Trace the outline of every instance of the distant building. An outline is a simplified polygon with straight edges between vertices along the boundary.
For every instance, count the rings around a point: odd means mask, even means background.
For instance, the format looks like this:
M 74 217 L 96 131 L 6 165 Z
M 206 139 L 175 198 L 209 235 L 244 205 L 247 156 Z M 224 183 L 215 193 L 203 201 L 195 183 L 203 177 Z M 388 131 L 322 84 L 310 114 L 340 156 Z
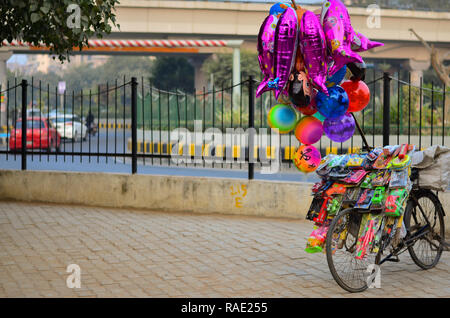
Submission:
M 8 67 L 12 72 L 19 71 L 25 75 L 30 75 L 36 71 L 41 72 L 46 74 L 52 72 L 60 75 L 66 70 L 70 67 L 77 66 L 83 64 L 91 64 L 93 68 L 102 65 L 106 62 L 109 56 L 101 55 L 75 55 L 70 57 L 70 62 L 65 61 L 64 63 L 61 63 L 58 58 L 53 59 L 53 55 L 43 54 L 28 54 L 26 63 L 22 64 L 18 63 L 8 63 Z

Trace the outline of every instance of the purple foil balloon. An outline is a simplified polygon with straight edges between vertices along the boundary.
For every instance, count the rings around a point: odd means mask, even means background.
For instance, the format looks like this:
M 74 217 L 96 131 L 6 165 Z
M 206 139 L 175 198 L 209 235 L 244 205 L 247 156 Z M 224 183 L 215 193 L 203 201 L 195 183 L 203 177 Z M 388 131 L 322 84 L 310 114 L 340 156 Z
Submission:
M 330 70 L 329 75 L 333 75 L 335 73 L 345 65 L 349 63 L 363 63 L 363 59 L 352 49 L 352 45 L 359 52 L 384 44 L 370 41 L 365 37 L 356 33 L 352 27 L 350 17 L 344 4 L 339 0 L 328 0 L 323 4 L 322 13 L 323 22 L 322 22 L 328 49 L 334 62 L 334 63 Z
M 273 15 L 269 15 L 264 21 L 259 31 L 257 48 L 258 50 L 258 59 L 261 71 L 264 77 L 262 81 L 259 85 L 256 91 L 256 98 L 266 91 L 271 90 L 267 85 L 269 81 L 274 79 L 273 68 L 273 62 L 274 40 L 276 26 L 278 21 L 277 17 Z
M 327 56 L 325 38 L 318 16 L 310 11 L 306 11 L 303 16 L 300 25 L 300 31 L 299 36 L 301 52 L 302 52 L 308 76 L 315 88 L 328 95 L 328 91 L 325 84 L 327 77 Z
M 353 51 L 360 52 L 366 51 L 376 47 L 383 46 L 384 44 L 380 42 L 372 41 L 370 40 L 362 34 L 360 33 L 356 33 L 353 37 L 352 44 L 351 48 Z
M 324 131 L 328 138 L 335 142 L 343 142 L 349 139 L 353 136 L 355 129 L 355 121 L 353 117 L 350 113 L 347 113 L 342 116 L 336 119 L 327 118 L 323 121 L 323 125 Z
M 274 61 L 275 91 L 275 95 L 277 99 L 284 90 L 288 82 L 288 79 L 295 62 L 295 56 L 297 44 L 298 26 L 296 11 L 289 6 L 279 19 L 275 32 L 274 55 Z

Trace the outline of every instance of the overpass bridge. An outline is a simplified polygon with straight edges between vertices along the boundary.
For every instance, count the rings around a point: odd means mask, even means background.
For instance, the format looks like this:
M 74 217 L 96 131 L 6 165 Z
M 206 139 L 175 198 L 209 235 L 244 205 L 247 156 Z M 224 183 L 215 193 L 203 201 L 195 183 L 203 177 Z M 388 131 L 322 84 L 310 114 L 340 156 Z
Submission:
M 234 51 L 236 58 L 240 49 L 256 50 L 256 40 L 260 25 L 267 14 L 271 3 L 228 2 L 222 1 L 189 1 L 122 0 L 116 7 L 117 22 L 120 26 L 120 30 L 115 27 L 107 39 L 126 39 L 130 40 L 151 39 L 156 40 L 160 39 L 173 40 L 204 39 L 243 40 L 240 46 L 210 46 L 177 48 L 161 46 L 127 49 L 100 48 L 96 47 L 85 49 L 84 54 L 139 54 L 146 55 L 184 54 L 190 58 L 196 69 L 196 83 L 199 88 L 205 80 L 200 71 L 201 66 L 205 58 L 213 53 Z M 412 73 L 412 80 L 418 79 L 424 70 L 428 69 L 430 65 L 428 53 L 408 29 L 413 28 L 427 41 L 433 44 L 442 52 L 450 50 L 450 12 L 435 12 L 382 9 L 378 12 L 364 8 L 348 7 L 354 29 L 374 40 L 384 42 L 385 46 L 361 54 L 365 58 L 402 61 Z M 23 47 L 5 47 L 0 49 L 0 82 L 5 82 L 2 73 L 6 72 L 6 61 L 13 52 L 42 53 L 42 50 Z M 319 5 L 313 6 L 305 5 L 305 9 L 314 10 L 320 9 Z
M 184 37 L 193 38 L 216 38 L 245 40 L 240 48 L 256 51 L 256 40 L 260 25 L 267 15 L 272 2 L 266 3 L 233 2 L 211 1 L 164 1 L 142 0 L 122 0 L 121 4 L 117 6 L 117 20 L 120 25 L 120 30 L 114 29 L 110 37 L 179 39 Z M 385 43 L 385 46 L 361 54 L 365 58 L 391 60 L 401 60 L 405 62 L 405 66 L 412 72 L 412 79 L 418 79 L 430 65 L 428 52 L 408 29 L 413 28 L 427 41 L 433 44 L 442 52 L 450 50 L 450 12 L 436 12 L 381 9 L 379 12 L 364 8 L 348 7 L 354 28 L 371 39 Z M 226 52 L 231 50 L 224 48 L 201 48 L 200 53 Z M 320 9 L 319 5 L 304 5 L 306 9 L 314 11 Z M 302 1 L 296 0 L 301 5 Z

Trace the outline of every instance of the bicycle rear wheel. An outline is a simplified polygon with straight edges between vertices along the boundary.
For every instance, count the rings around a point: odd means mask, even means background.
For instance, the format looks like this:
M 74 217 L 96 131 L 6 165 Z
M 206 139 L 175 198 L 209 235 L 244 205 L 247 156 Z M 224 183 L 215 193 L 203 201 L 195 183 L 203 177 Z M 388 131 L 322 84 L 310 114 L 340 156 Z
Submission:
M 367 283 L 370 273 L 368 270 L 370 264 L 375 264 L 375 255 L 371 254 L 366 255 L 364 258 L 359 260 L 355 258 L 356 254 L 356 244 L 358 239 L 358 235 L 361 223 L 362 215 L 354 209 L 347 209 L 340 212 L 333 220 L 327 233 L 326 244 L 326 253 L 328 265 L 331 273 L 338 285 L 347 291 L 354 293 L 365 291 L 368 287 Z
M 439 261 L 443 250 L 443 243 L 445 239 L 444 214 L 442 207 L 437 196 L 429 190 L 422 189 L 413 192 L 407 206 L 405 213 L 405 225 L 408 232 L 406 240 L 413 239 L 413 243 L 408 246 L 409 253 L 416 265 L 426 270 L 435 267 Z M 417 237 L 417 239 L 412 238 Z

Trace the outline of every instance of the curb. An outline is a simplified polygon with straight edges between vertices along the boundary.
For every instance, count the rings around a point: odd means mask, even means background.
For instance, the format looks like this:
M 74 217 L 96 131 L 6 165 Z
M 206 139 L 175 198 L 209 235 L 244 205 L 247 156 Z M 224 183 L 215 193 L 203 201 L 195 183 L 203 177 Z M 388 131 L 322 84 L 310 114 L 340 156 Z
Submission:
M 198 144 L 190 143 L 188 149 L 189 156 L 220 157 L 229 157 L 243 159 L 245 158 L 245 154 L 248 153 L 248 147 L 233 145 L 232 147 L 228 147 L 224 144 L 215 146 L 211 148 L 211 145 L 207 144 Z M 139 153 L 171 155 L 172 149 L 175 143 L 155 142 L 147 142 L 137 141 L 137 152 Z M 261 159 L 261 155 L 266 159 L 276 159 L 277 147 L 273 146 L 268 146 L 264 147 L 254 146 L 254 159 Z M 281 147 L 282 160 L 292 160 L 297 147 L 293 146 L 289 146 L 285 147 Z M 336 147 L 327 147 L 326 152 L 327 156 L 330 153 L 337 154 L 338 148 Z M 359 147 L 354 147 L 352 148 L 347 148 L 349 153 L 361 151 Z M 127 142 L 127 148 L 131 153 L 131 138 L 129 138 Z M 184 147 L 180 147 L 177 155 L 183 155 Z
M 0 133 L 7 133 L 8 131 L 8 130 L 6 125 L 2 125 L 1 127 L 0 125 Z M 15 128 L 14 127 L 14 126 L 10 125 L 9 127 L 9 131 L 10 131 Z
M 123 128 L 127 129 L 131 129 L 131 124 L 127 124 L 117 123 L 119 124 L 113 123 L 99 123 L 98 126 L 99 128 L 118 129 L 123 129 Z

